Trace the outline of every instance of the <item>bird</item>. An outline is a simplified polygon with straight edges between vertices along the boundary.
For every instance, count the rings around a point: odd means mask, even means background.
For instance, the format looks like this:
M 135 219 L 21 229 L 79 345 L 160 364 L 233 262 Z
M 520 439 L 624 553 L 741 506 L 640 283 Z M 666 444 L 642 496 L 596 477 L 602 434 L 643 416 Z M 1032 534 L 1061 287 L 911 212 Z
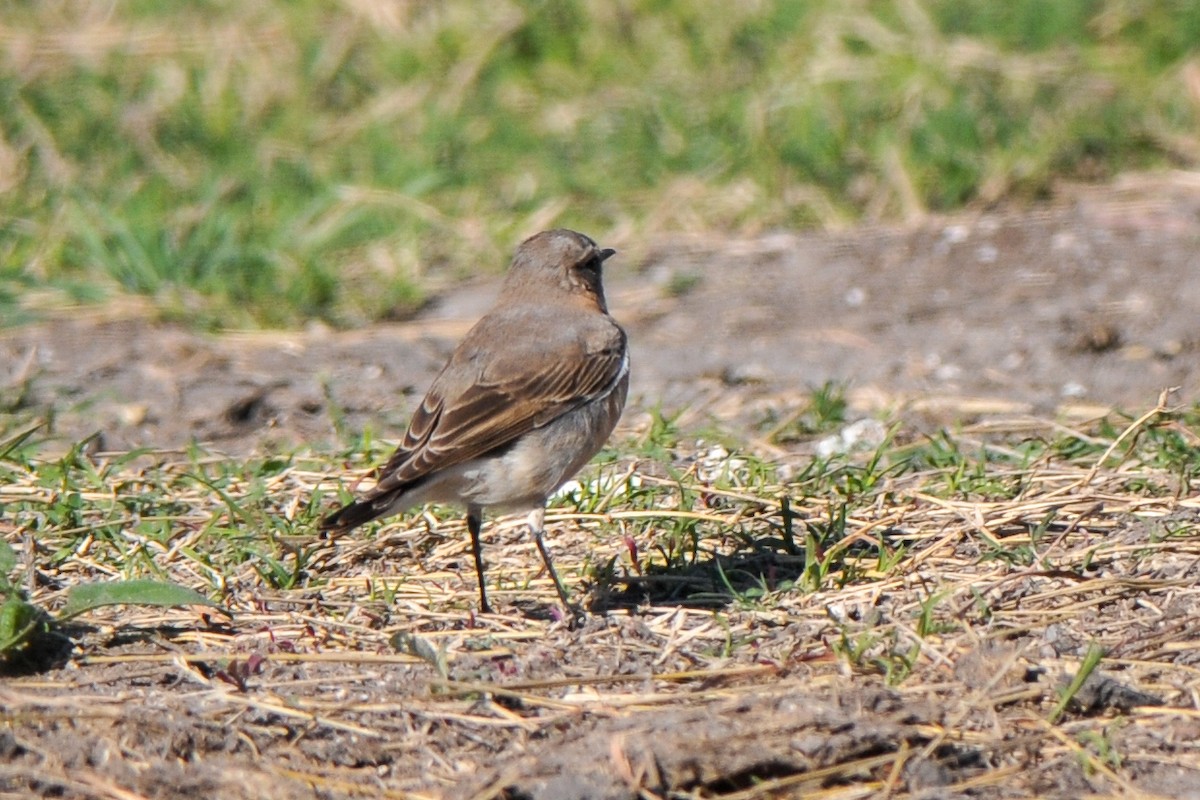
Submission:
M 484 509 L 505 512 L 528 511 L 527 523 L 562 604 L 579 616 L 555 570 L 543 538 L 546 501 L 600 450 L 615 428 L 626 401 L 631 371 L 627 334 L 609 313 L 602 282 L 603 265 L 616 251 L 600 247 L 586 235 L 565 228 L 540 232 L 522 242 L 516 250 L 493 307 L 466 333 L 414 412 L 401 442 L 381 469 L 375 487 L 320 520 L 319 529 L 334 534 L 345 533 L 369 521 L 430 503 L 464 505 L 479 588 L 479 611 L 490 615 L 480 537 Z

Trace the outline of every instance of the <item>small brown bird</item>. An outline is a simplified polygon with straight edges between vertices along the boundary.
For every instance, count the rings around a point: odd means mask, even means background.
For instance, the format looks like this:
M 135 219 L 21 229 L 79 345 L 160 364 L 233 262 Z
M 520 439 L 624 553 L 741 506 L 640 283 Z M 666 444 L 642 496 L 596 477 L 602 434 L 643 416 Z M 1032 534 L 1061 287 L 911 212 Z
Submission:
M 629 358 L 626 333 L 609 314 L 602 286 L 602 264 L 615 253 L 578 232 L 562 229 L 538 233 L 518 246 L 495 306 L 467 333 L 413 415 L 401 444 L 380 472 L 377 485 L 356 501 L 327 516 L 319 528 L 342 533 L 371 520 L 431 502 L 465 504 L 480 592 L 480 610 L 489 613 L 480 540 L 483 509 L 531 510 L 527 521 L 563 604 L 572 608 L 543 541 L 545 506 L 549 496 L 584 465 L 604 444 L 620 417 L 629 387 Z

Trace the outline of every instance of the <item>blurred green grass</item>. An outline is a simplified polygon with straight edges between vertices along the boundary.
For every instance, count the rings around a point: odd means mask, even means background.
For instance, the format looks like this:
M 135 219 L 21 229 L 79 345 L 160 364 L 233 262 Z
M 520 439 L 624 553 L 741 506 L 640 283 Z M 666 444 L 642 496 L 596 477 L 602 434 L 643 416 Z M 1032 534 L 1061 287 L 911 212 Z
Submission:
M 519 238 L 551 225 L 573 225 L 621 248 L 671 230 L 750 234 L 767 229 L 913 218 L 926 212 L 1045 197 L 1059 179 L 1101 180 L 1121 170 L 1197 163 L 1200 92 L 1200 4 L 1190 2 L 923 0 L 876 1 L 514 0 L 325 0 L 165 3 L 7 0 L 0 21 L 0 317 L 11 325 L 41 306 L 133 293 L 149 295 L 164 314 L 208 327 L 287 326 L 314 319 L 350 326 L 409 314 L 440 284 L 474 272 L 500 270 Z

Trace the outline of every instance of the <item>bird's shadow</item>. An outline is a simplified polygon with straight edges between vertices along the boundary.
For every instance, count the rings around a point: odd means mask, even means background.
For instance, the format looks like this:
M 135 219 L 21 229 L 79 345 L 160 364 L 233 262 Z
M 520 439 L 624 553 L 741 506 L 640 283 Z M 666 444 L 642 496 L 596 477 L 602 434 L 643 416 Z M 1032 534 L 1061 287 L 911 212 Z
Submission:
M 738 604 L 754 604 L 773 592 L 794 590 L 805 591 L 836 586 L 854 577 L 857 563 L 865 557 L 868 561 L 887 546 L 888 531 L 884 531 L 882 541 L 856 541 L 846 545 L 826 546 L 819 551 L 807 552 L 803 546 L 789 546 L 776 537 L 748 539 L 730 553 L 698 551 L 686 557 L 678 556 L 650 563 L 640 574 L 615 575 L 612 566 L 594 578 L 588 610 L 597 614 L 634 610 L 641 606 L 679 606 L 691 608 L 719 609 Z

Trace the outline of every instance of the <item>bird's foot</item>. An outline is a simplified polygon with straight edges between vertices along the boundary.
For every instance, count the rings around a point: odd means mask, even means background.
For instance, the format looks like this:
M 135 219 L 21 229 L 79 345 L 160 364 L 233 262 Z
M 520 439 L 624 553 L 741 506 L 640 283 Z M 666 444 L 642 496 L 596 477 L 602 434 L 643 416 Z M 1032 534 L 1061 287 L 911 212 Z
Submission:
M 588 613 L 580 606 L 563 600 L 563 609 L 556 609 L 559 614 L 559 619 L 565 621 L 568 629 L 574 631 L 584 626 L 589 618 Z

